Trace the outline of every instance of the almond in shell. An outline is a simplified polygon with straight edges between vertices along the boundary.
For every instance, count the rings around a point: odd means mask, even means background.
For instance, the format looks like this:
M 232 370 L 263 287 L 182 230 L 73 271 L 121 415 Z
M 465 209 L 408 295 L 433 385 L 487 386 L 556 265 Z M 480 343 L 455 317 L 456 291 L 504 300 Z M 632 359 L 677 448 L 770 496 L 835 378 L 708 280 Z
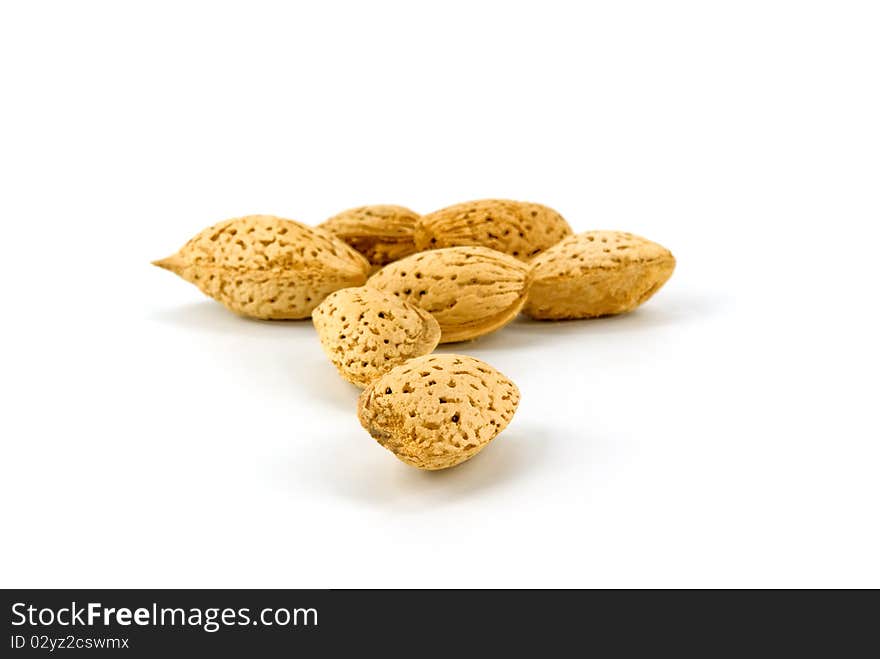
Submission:
M 414 253 L 416 249 L 414 243 L 414 228 L 419 215 L 408 208 L 394 205 L 372 205 L 350 209 L 328 219 L 319 226 L 333 234 L 361 253 L 375 266 L 382 266 Z
M 341 288 L 363 285 L 371 268 L 365 258 L 342 241 L 325 232 L 294 221 L 267 215 L 254 215 L 229 220 L 210 227 L 196 235 L 175 254 L 154 264 L 177 274 L 234 312 L 244 316 L 266 319 L 296 319 L 309 317 L 313 309 L 329 294 Z
M 421 469 L 435 470 L 453 467 L 476 455 L 509 424 L 519 403 L 520 394 L 516 385 L 493 367 L 477 359 L 461 355 L 444 354 L 419 357 L 393 369 L 375 381 L 361 393 L 358 403 L 358 418 L 370 435 L 404 462 Z
M 440 328 L 437 322 L 429 313 L 390 294 L 368 287 L 342 289 L 331 294 L 313 311 L 312 318 L 324 351 L 344 379 L 363 388 L 377 378 L 407 360 L 433 352 L 440 338 Z
M 633 310 L 654 295 L 670 277 L 675 267 L 675 259 L 669 250 L 658 244 L 633 234 L 615 231 L 592 231 L 570 237 L 538 256 L 532 263 L 529 294 L 523 311 L 534 319 L 551 320 L 589 318 L 619 314 Z
M 415 254 L 386 266 L 368 279 L 368 285 L 412 303 L 429 312 L 440 323 L 442 343 L 473 339 L 498 329 L 516 317 L 525 302 L 528 266 L 515 258 L 484 247 L 467 246 L 432 250 Z
M 562 216 L 551 208 L 535 203 L 508 200 L 488 199 L 462 203 L 439 210 L 421 217 L 415 226 L 415 246 L 420 250 L 466 245 L 481 245 L 508 254 L 526 262 L 572 233 L 570 226 Z

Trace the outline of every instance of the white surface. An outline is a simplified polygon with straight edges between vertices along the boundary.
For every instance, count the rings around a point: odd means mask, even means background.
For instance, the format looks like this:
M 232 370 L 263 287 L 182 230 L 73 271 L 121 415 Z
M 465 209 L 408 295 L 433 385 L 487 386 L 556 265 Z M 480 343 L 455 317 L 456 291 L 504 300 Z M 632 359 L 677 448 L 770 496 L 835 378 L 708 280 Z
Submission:
M 313 3 L 309 10 L 286 3 L 4 3 L 0 13 L 0 195 L 4 316 L 0 576 L 1 586 L 181 586 L 328 587 L 355 586 L 880 586 L 877 273 L 880 127 L 878 11 L 874 3 L 544 3 Z M 484 340 L 451 348 L 485 359 L 520 384 L 523 402 L 510 428 L 472 462 L 446 473 L 422 474 L 397 461 L 359 428 L 355 393 L 325 361 L 310 324 L 239 320 L 171 274 L 148 266 L 210 223 L 261 211 L 313 222 L 362 203 L 401 203 L 425 212 L 461 200 L 494 196 L 539 200 L 559 209 L 577 229 L 618 228 L 643 234 L 672 248 L 680 265 L 669 285 L 636 314 L 607 320 L 547 325 L 521 321 Z

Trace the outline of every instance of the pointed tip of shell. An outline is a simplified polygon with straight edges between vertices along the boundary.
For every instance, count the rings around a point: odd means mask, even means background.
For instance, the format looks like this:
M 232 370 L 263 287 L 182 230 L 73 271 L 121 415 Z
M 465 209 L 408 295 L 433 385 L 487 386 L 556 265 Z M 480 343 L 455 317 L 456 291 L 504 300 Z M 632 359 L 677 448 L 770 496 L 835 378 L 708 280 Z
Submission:
M 179 273 L 182 264 L 177 254 L 165 258 L 157 260 L 151 262 L 152 265 L 168 270 L 176 274 Z

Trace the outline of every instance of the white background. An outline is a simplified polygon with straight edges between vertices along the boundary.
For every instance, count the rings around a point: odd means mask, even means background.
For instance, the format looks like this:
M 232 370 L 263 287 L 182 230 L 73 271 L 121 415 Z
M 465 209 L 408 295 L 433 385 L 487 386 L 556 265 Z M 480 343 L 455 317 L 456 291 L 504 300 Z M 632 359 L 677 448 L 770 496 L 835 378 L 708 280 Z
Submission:
M 876 2 L 449 2 L 431 6 L 424 3 L 5 2 L 0 10 L 0 216 L 2 224 L 2 419 L 0 585 L 124 587 L 599 586 L 880 586 L 877 270 L 880 210 L 880 22 Z M 638 232 L 671 248 L 680 265 L 668 285 L 638 312 L 609 320 L 542 324 L 522 320 L 477 342 L 442 348 L 483 358 L 519 383 L 523 401 L 511 426 L 476 459 L 446 473 L 421 473 L 395 460 L 360 428 L 355 412 L 357 390 L 343 382 L 325 359 L 309 322 L 271 323 L 239 319 L 150 261 L 169 255 L 204 226 L 242 214 L 271 213 L 315 223 L 354 204 L 398 203 L 426 212 L 461 200 L 495 196 L 539 201 L 559 209 L 578 231 L 605 228 Z

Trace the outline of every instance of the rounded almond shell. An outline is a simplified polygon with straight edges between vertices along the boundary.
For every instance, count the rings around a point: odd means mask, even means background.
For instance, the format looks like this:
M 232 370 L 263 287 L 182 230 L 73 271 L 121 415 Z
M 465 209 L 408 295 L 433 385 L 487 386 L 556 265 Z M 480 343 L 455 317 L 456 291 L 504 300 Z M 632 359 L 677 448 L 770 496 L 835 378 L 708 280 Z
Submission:
M 372 205 L 349 209 L 330 218 L 318 226 L 333 234 L 361 253 L 375 266 L 382 266 L 416 252 L 414 241 L 414 230 L 419 214 L 403 206 L 391 205 Z
M 368 285 L 412 303 L 429 312 L 439 323 L 441 330 L 441 343 L 446 343 L 473 339 L 498 329 L 514 319 L 525 303 L 528 267 L 520 261 L 510 256 L 484 247 L 467 246 L 441 249 L 421 252 L 386 266 L 368 279 Z
M 388 371 L 410 359 L 431 353 L 440 341 L 440 328 L 436 320 L 427 312 L 394 296 L 369 287 L 339 289 L 328 297 L 311 313 L 323 350 L 344 379 L 362 388 Z
M 383 446 L 395 454 L 402 461 L 419 469 L 434 470 L 453 467 L 476 455 L 509 424 L 519 403 L 520 395 L 518 388 L 511 380 L 486 363 L 474 358 L 461 355 L 445 354 L 420 357 L 390 371 L 375 381 L 361 393 L 358 403 L 358 418 L 365 429 Z
M 460 203 L 423 216 L 417 221 L 415 229 L 415 246 L 420 250 L 466 245 L 477 245 L 487 247 L 510 255 L 523 261 L 528 261 L 572 233 L 571 228 L 563 217 L 553 209 L 536 203 L 497 199 L 489 199 Z
M 633 310 L 654 295 L 670 277 L 675 267 L 675 259 L 669 250 L 658 244 L 633 234 L 616 231 L 591 231 L 568 238 L 539 256 L 532 263 L 529 292 L 524 312 L 532 318 L 544 320 L 555 320 L 599 317 L 623 313 Z

